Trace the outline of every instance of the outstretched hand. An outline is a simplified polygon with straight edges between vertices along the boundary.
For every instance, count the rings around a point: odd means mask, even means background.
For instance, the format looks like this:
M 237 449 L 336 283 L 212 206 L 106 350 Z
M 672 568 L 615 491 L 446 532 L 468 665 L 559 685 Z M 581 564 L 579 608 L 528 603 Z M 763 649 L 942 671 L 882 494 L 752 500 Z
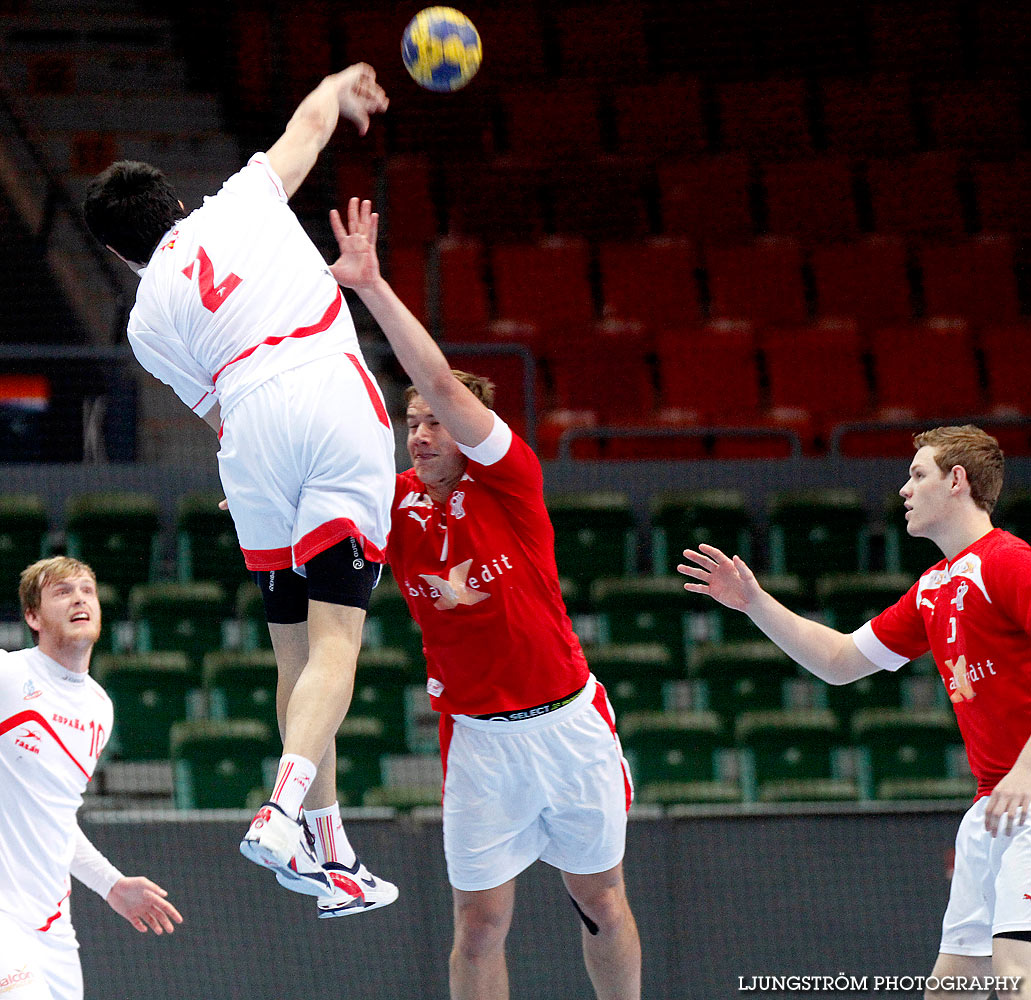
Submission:
M 337 78 L 339 82 L 338 97 L 340 114 L 356 126 L 360 135 L 365 135 L 369 129 L 371 113 L 386 111 L 389 101 L 384 91 L 376 82 L 376 74 L 372 67 L 365 63 L 357 63 L 340 72 Z
M 692 564 L 681 564 L 676 567 L 678 572 L 700 582 L 684 584 L 684 589 L 696 593 L 706 594 L 727 607 L 740 611 L 746 611 L 762 591 L 753 573 L 737 554 L 731 559 L 716 547 L 702 543 L 697 551 L 685 549 L 683 554 Z
M 358 198 L 350 198 L 347 210 L 347 227 L 336 209 L 330 211 L 330 223 L 339 248 L 339 257 L 329 269 L 340 285 L 355 289 L 366 287 L 378 280 L 380 275 L 376 246 L 379 214 L 372 211 L 371 202 L 367 200 L 360 203 Z
M 107 901 L 113 910 L 127 920 L 138 932 L 145 933 L 149 927 L 156 935 L 173 932 L 175 923 L 182 924 L 183 918 L 173 904 L 168 901 L 166 891 L 145 876 L 121 877 L 108 892 Z

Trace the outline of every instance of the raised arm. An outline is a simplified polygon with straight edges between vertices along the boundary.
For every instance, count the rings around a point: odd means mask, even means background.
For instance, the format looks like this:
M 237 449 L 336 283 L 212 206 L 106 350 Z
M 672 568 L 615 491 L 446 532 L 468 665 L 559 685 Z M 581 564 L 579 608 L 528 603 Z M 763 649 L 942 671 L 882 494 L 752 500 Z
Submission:
M 389 104 L 385 93 L 377 83 L 374 70 L 367 64 L 359 63 L 326 78 L 302 100 L 289 121 L 283 134 L 267 152 L 270 165 L 282 181 L 288 197 L 294 194 L 311 169 L 335 130 L 340 116 L 354 123 L 360 135 L 367 133 L 371 114 L 384 111 Z
M 724 605 L 747 615 L 759 629 L 796 662 L 821 679 L 835 685 L 845 684 L 873 673 L 880 669 L 860 652 L 852 637 L 794 613 L 763 590 L 746 564 L 736 555 L 731 559 L 715 546 L 699 545 L 700 551 L 684 550 L 684 556 L 690 563 L 677 566 L 678 572 L 699 582 L 684 584 L 686 590 L 707 595 Z
M 378 228 L 378 214 L 372 212 L 370 202 L 352 198 L 349 203 L 346 227 L 337 210 L 331 211 L 330 220 L 341 254 L 330 269 L 340 284 L 355 290 L 386 336 L 397 358 L 418 392 L 430 407 L 434 415 L 457 442 L 468 447 L 474 447 L 485 441 L 493 426 L 493 415 L 468 389 L 453 376 L 449 363 L 426 329 L 397 296 L 380 273 L 375 247 Z

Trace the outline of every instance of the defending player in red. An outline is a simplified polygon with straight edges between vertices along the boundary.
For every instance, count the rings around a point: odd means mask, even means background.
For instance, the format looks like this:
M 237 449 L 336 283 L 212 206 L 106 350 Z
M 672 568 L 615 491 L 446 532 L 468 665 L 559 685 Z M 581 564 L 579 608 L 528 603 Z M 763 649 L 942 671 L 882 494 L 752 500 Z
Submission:
M 95 574 L 86 564 L 64 556 L 36 562 L 22 572 L 19 591 L 25 620 L 38 640 L 36 646 L 14 652 L 0 652 L 0 992 L 26 1000 L 83 1000 L 83 981 L 76 936 L 69 914 L 72 875 L 106 899 L 109 905 L 139 932 L 171 933 L 182 918 L 161 887 L 143 876 L 125 877 L 86 839 L 76 818 L 84 791 L 112 729 L 112 701 L 88 673 L 93 648 L 102 628 Z
M 589 669 L 562 602 L 554 553 L 554 533 L 544 505 L 541 466 L 530 448 L 491 410 L 492 388 L 488 381 L 453 371 L 428 333 L 380 276 L 376 252 L 377 217 L 368 202 L 350 200 L 346 229 L 335 211 L 330 218 L 342 253 L 330 270 L 341 284 L 355 289 L 380 326 L 414 385 L 407 393 L 408 448 L 414 467 L 397 477 L 388 558 L 412 614 L 422 627 L 432 706 L 441 713 L 441 748 L 444 765 L 444 849 L 454 897 L 455 939 L 450 961 L 451 996 L 459 1000 L 508 997 L 504 944 L 512 916 L 515 877 L 539 858 L 561 870 L 567 889 L 583 919 L 584 958 L 598 998 L 636 1000 L 640 995 L 640 944 L 623 885 L 622 860 L 632 790 L 607 697 Z
M 1031 997 L 1031 824 L 1027 823 L 1031 792 L 1031 545 L 991 525 L 991 514 L 1003 484 L 1003 455 L 995 438 L 970 425 L 938 428 L 917 435 L 909 479 L 901 490 L 909 535 L 932 539 L 946 557 L 927 571 L 897 603 L 848 636 L 793 613 L 764 592 L 744 562 L 706 544 L 683 553 L 690 562 L 677 569 L 697 581 L 684 586 L 743 612 L 795 661 L 829 684 L 845 684 L 883 669 L 893 670 L 931 650 L 952 703 L 979 788 L 957 834 L 955 868 L 934 977 L 1023 977 L 1017 990 L 998 994 L 1001 1000 Z M 963 993 L 964 997 L 987 997 L 987 993 Z
M 219 473 L 245 560 L 260 586 L 279 673 L 277 708 L 284 751 L 272 793 L 255 817 L 239 848 L 246 858 L 274 870 L 281 885 L 320 897 L 321 917 L 363 912 L 396 900 L 397 887 L 370 874 L 358 860 L 342 828 L 336 794 L 332 741 L 349 706 L 365 611 L 382 562 L 389 526 L 389 499 L 394 475 L 393 434 L 381 394 L 365 363 L 347 306 L 320 253 L 288 205 L 342 118 L 366 134 L 370 116 L 388 105 L 371 67 L 359 64 L 326 78 L 300 103 L 281 136 L 188 216 L 161 172 L 146 164 L 120 161 L 101 173 L 89 186 L 83 212 L 95 236 L 142 276 L 127 333 L 137 359 L 219 432 Z M 310 843 L 298 818 L 303 802 L 317 835 Z

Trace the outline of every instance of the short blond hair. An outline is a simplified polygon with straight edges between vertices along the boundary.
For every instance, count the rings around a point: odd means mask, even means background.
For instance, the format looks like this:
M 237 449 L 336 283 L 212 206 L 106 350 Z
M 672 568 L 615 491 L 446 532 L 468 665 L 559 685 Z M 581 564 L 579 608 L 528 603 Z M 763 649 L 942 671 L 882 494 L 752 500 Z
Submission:
M 30 612 L 38 612 L 40 606 L 42 590 L 46 585 L 84 574 L 90 576 L 96 585 L 96 576 L 91 567 L 79 560 L 66 556 L 56 556 L 37 561 L 21 572 L 19 587 L 19 596 L 23 613 Z
M 495 396 L 495 384 L 488 378 L 484 376 L 479 376 L 460 370 L 452 369 L 452 374 L 464 385 L 488 408 L 493 408 Z M 406 408 L 414 398 L 420 394 L 414 385 L 409 385 L 404 392 L 403 398 Z
M 971 492 L 971 498 L 978 507 L 991 514 L 996 504 L 1002 488 L 1004 472 L 1004 455 L 997 439 L 974 425 L 938 427 L 913 436 L 914 448 L 931 447 L 934 451 L 935 462 L 944 476 L 955 466 L 961 466 L 965 469 Z

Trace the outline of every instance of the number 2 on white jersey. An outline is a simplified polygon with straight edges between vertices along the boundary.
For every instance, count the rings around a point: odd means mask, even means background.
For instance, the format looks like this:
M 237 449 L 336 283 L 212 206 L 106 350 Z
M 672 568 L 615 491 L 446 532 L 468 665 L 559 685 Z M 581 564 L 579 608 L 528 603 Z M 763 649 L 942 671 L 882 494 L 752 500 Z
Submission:
M 198 289 L 201 301 L 205 308 L 214 313 L 222 306 L 228 297 L 240 284 L 242 279 L 231 271 L 219 285 L 214 285 L 214 267 L 204 248 L 199 246 L 197 257 L 181 272 L 188 278 L 192 280 L 195 268 L 199 266 Z

